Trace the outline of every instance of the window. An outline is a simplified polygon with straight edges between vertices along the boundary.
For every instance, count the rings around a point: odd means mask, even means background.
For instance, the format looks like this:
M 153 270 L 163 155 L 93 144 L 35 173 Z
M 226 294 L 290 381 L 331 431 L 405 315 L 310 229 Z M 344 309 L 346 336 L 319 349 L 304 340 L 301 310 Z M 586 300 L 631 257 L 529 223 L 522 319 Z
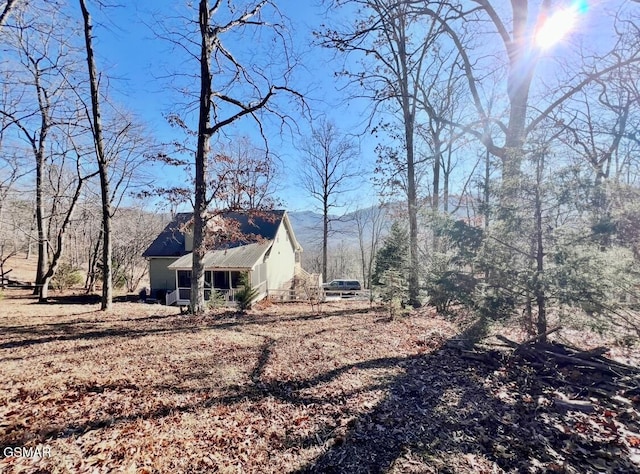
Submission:
M 204 286 L 204 297 L 207 301 L 211 298 L 212 272 L 210 271 L 205 271 L 204 276 L 204 281 L 205 279 Z
M 213 283 L 213 287 L 217 289 L 223 289 L 238 288 L 241 272 L 237 271 L 212 271 Z
M 191 286 L 191 271 L 189 270 L 178 270 L 177 274 L 178 280 L 178 288 L 190 288 Z
M 228 272 L 224 271 L 213 271 L 213 279 L 214 287 L 218 289 L 229 289 L 229 281 Z

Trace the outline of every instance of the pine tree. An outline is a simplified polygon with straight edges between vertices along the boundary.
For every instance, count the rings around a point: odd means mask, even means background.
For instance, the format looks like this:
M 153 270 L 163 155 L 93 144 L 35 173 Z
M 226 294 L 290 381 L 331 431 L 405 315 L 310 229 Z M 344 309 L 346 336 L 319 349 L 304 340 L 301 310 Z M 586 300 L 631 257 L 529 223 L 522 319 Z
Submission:
M 236 292 L 236 300 L 240 311 L 244 312 L 248 309 L 250 309 L 252 304 L 258 295 L 258 290 L 252 286 L 250 280 L 248 272 L 243 272 L 240 277 L 240 281 L 239 281 L 241 289 Z
M 384 241 L 383 245 L 376 254 L 375 269 L 372 278 L 373 285 L 378 285 L 383 284 L 383 274 L 389 270 L 393 270 L 405 275 L 408 270 L 409 254 L 409 238 L 407 230 L 399 222 L 394 222 L 390 230 L 390 233 Z
M 389 311 L 389 315 L 392 319 L 404 308 L 409 296 L 408 289 L 408 283 L 403 273 L 395 269 L 387 269 L 381 276 L 381 281 L 382 287 L 380 295 L 381 299 L 386 305 Z

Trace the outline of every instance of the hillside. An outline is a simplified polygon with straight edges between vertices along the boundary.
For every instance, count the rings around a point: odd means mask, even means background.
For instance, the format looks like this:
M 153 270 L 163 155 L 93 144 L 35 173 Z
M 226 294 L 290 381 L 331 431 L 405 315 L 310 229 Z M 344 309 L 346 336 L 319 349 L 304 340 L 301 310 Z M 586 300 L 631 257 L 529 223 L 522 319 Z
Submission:
M 298 240 L 305 249 L 315 248 L 321 244 L 322 238 L 322 214 L 315 211 L 290 211 L 289 216 Z M 331 215 L 331 226 L 333 238 L 331 239 L 334 243 L 342 241 L 356 243 L 357 233 L 357 215 L 366 216 L 378 209 L 377 205 L 350 212 L 343 215 Z M 449 211 L 455 219 L 467 219 L 475 214 L 473 202 L 458 195 L 449 196 Z M 389 226 L 396 215 L 402 216 L 406 203 L 400 202 L 385 205 L 386 218 Z M 365 241 L 370 239 L 370 228 L 365 228 Z M 444 212 L 444 206 L 441 204 L 441 211 Z

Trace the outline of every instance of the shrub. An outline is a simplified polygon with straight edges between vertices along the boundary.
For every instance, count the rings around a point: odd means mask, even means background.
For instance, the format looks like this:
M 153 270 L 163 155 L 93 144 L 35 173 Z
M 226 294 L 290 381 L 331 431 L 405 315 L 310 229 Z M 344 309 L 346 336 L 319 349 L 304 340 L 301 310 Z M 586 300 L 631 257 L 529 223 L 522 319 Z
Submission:
M 55 274 L 51 280 L 51 284 L 53 288 L 59 291 L 62 291 L 78 285 L 82 284 L 83 280 L 79 270 L 68 263 L 61 263 L 58 267 Z
M 240 277 L 239 283 L 241 288 L 236 292 L 236 301 L 241 312 L 243 312 L 250 308 L 253 302 L 258 295 L 258 290 L 252 287 L 249 279 L 249 275 L 246 271 Z
M 478 285 L 475 297 L 477 308 L 480 315 L 483 319 L 492 320 L 506 320 L 515 313 L 517 301 L 514 295 L 507 289 L 499 287 L 492 287 L 485 285 Z
M 206 302 L 207 309 L 211 310 L 223 308 L 226 304 L 226 300 L 224 295 L 222 292 L 213 290 L 210 295 Z
M 448 311 L 451 305 L 458 304 L 462 304 L 466 306 L 473 306 L 473 295 L 476 284 L 476 280 L 473 276 L 466 273 L 454 270 L 447 270 L 438 275 L 432 274 L 427 282 L 427 289 L 429 296 L 429 304 L 436 307 L 437 313 L 444 313 Z
M 408 299 L 408 285 L 406 280 L 400 272 L 396 270 L 389 269 L 382 274 L 380 281 L 383 285 L 380 289 L 380 295 L 381 299 L 386 305 L 389 311 L 390 318 L 394 318 L 405 306 Z

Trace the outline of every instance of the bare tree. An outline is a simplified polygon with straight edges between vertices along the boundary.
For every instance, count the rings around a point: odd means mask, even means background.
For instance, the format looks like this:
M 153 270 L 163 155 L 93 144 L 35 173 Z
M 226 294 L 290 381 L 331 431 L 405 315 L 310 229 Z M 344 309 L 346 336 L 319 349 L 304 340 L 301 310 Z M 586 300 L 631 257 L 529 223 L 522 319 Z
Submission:
M 458 68 L 459 54 L 453 49 L 447 49 L 440 46 L 431 50 L 427 59 L 423 76 L 423 80 L 419 82 L 417 99 L 426 116 L 425 122 L 417 124 L 418 133 L 422 138 L 425 145 L 429 150 L 433 162 L 431 206 L 433 212 L 440 212 L 442 191 L 442 209 L 447 213 L 449 204 L 448 200 L 451 174 L 453 165 L 452 159 L 456 149 L 460 147 L 463 137 L 450 123 L 462 116 L 465 112 L 463 104 L 464 93 L 461 83 L 463 79 Z
M 345 193 L 352 190 L 353 179 L 361 174 L 358 172 L 357 161 L 359 152 L 356 144 L 338 131 L 335 124 L 323 119 L 312 131 L 311 136 L 302 143 L 300 147 L 304 155 L 302 165 L 300 169 L 300 179 L 303 187 L 319 205 L 322 215 L 322 279 L 327 282 L 328 243 L 331 232 L 331 223 L 334 219 L 331 214 L 332 210 L 344 204 L 343 199 Z
M 248 210 L 269 208 L 275 206 L 274 195 L 276 188 L 276 177 L 279 169 L 277 158 L 268 150 L 260 149 L 250 142 L 249 137 L 241 137 L 217 148 L 210 167 L 217 170 L 219 177 L 224 176 L 225 190 L 220 194 L 226 208 Z
M 596 205 L 604 209 L 606 205 L 602 188 L 603 184 L 610 178 L 615 157 L 625 141 L 637 142 L 634 129 L 638 122 L 638 108 L 640 104 L 640 91 L 636 78 L 640 72 L 637 68 L 625 68 L 585 88 L 560 107 L 553 116 L 557 126 L 565 131 L 564 144 L 588 163 L 594 175 Z
M 101 271 L 102 275 L 102 292 L 101 309 L 106 310 L 111 308 L 113 297 L 113 241 L 112 220 L 115 212 L 126 191 L 130 189 L 133 181 L 137 176 L 137 171 L 146 161 L 144 147 L 149 146 L 149 141 L 142 138 L 144 133 L 127 114 L 116 111 L 115 115 L 107 125 L 107 131 L 103 131 L 102 102 L 99 80 L 93 45 L 93 28 L 92 19 L 85 0 L 78 0 L 82 12 L 87 69 L 89 77 L 91 114 L 89 118 L 91 135 L 94 143 L 100 181 L 100 188 L 102 219 L 101 241 L 102 247 Z
M 101 310 L 108 310 L 112 307 L 113 290 L 112 257 L 112 232 L 111 228 L 112 210 L 109 171 L 109 163 L 105 148 L 103 136 L 101 109 L 99 91 L 99 82 L 93 47 L 93 28 L 91 16 L 86 6 L 85 0 L 79 0 L 79 4 L 82 11 L 87 64 L 90 88 L 92 120 L 91 129 L 94 143 L 100 180 L 102 215 L 102 289 Z
M 20 0 L 6 0 L 1 8 L 0 13 L 0 31 L 5 24 L 11 12 L 15 7 L 19 5 Z
M 319 33 L 323 45 L 334 48 L 338 51 L 363 56 L 363 64 L 360 70 L 343 72 L 359 90 L 356 95 L 371 99 L 374 105 L 373 114 L 386 108 L 396 114 L 402 130 L 399 140 L 402 145 L 402 160 L 397 160 L 406 188 L 410 246 L 409 293 L 412 306 L 420 306 L 419 291 L 418 210 L 420 206 L 418 195 L 419 169 L 422 160 L 416 150 L 416 126 L 420 109 L 418 95 L 429 50 L 437 40 L 441 27 L 437 21 L 424 22 L 424 17 L 413 13 L 409 2 L 400 2 L 392 0 L 355 0 L 339 1 L 329 0 L 328 3 L 336 7 L 341 7 L 347 4 L 354 6 L 361 15 L 343 29 L 331 28 Z
M 148 271 L 148 265 L 142 254 L 166 224 L 162 216 L 146 211 L 141 206 L 132 208 L 120 208 L 113 219 L 114 242 L 113 254 L 114 270 L 114 283 L 124 284 L 129 293 L 134 292 Z
M 4 265 L 9 259 L 18 253 L 19 247 L 16 243 L 19 230 L 15 228 L 12 221 L 5 216 L 5 208 L 10 194 L 18 181 L 23 175 L 21 164 L 17 155 L 4 155 L 2 147 L 3 135 L 4 130 L 0 130 L 0 287 L 4 287 L 5 280 L 4 278 L 5 274 Z M 2 121 L 0 118 L 0 125 Z
M 4 100 L 0 112 L 8 126 L 16 127 L 26 141 L 33 155 L 35 163 L 35 212 L 38 237 L 38 257 L 35 294 L 43 283 L 48 261 L 47 220 L 45 213 L 45 198 L 43 191 L 45 184 L 49 142 L 50 135 L 55 128 L 74 119 L 77 114 L 75 101 L 70 97 L 71 84 L 67 78 L 73 77 L 76 61 L 74 48 L 68 43 L 67 35 L 74 30 L 69 21 L 58 10 L 56 5 L 36 4 L 26 11 L 18 10 L 11 28 L 1 38 L 6 41 L 15 60 L 6 62 L 7 84 L 11 85 L 17 100 Z
M 83 156 L 85 155 L 74 141 L 73 133 L 69 133 L 63 139 L 58 141 L 60 148 L 58 161 L 60 165 L 55 169 L 50 169 L 50 183 L 54 189 L 55 198 L 50 200 L 51 206 L 51 218 L 55 217 L 59 221 L 57 225 L 49 227 L 47 242 L 50 252 L 49 258 L 39 291 L 39 302 L 47 302 L 49 285 L 59 266 L 66 249 L 67 235 L 73 224 L 74 217 L 86 183 L 97 175 L 98 171 L 84 172 Z M 71 170 L 67 168 L 67 159 L 73 162 L 75 176 L 68 176 Z M 53 219 L 49 219 L 50 224 Z
M 424 15 L 436 22 L 453 43 L 460 54 L 460 65 L 465 76 L 471 103 L 475 109 L 475 119 L 454 125 L 474 136 L 484 144 L 492 155 L 498 157 L 502 164 L 502 187 L 507 196 L 517 193 L 524 145 L 528 136 L 562 104 L 591 84 L 621 68 L 640 62 L 640 48 L 629 44 L 625 37 L 638 35 L 637 22 L 632 18 L 625 19 L 619 11 L 611 21 L 611 32 L 627 31 L 622 34 L 615 34 L 615 44 L 606 44 L 606 50 L 594 51 L 588 56 L 583 48 L 580 71 L 568 66 L 569 58 L 556 57 L 556 82 L 551 86 L 547 80 L 543 91 L 536 80 L 538 65 L 546 53 L 536 42 L 536 34 L 553 13 L 550 2 L 542 2 L 540 7 L 528 0 L 513 0 L 506 8 L 490 0 L 474 0 L 460 3 L 447 1 L 428 3 L 415 0 L 409 0 L 415 14 Z M 492 114 L 487 106 L 485 88 L 491 77 L 495 83 L 504 83 L 507 99 L 504 112 L 497 116 Z M 475 31 L 480 38 L 497 38 L 500 49 L 487 55 L 486 44 L 472 46 L 464 40 L 468 31 Z M 584 38 L 593 45 L 591 32 L 585 32 Z M 530 105 L 532 94 L 536 94 L 536 107 Z
M 13 149 L 11 144 L 6 143 L 5 137 L 9 128 L 13 125 L 13 120 L 10 116 L 0 113 L 0 216 L 1 216 L 9 195 L 19 180 L 28 174 L 32 171 L 28 166 L 23 158 L 24 150 L 18 149 Z
M 274 98 L 281 93 L 291 96 L 300 97 L 287 85 L 293 65 L 288 36 L 275 2 L 269 0 L 251 1 L 234 4 L 220 0 L 199 0 L 197 30 L 192 33 L 198 37 L 197 42 L 185 32 L 168 34 L 175 44 L 187 49 L 189 56 L 198 60 L 199 68 L 197 79 L 199 86 L 197 113 L 197 143 L 195 153 L 195 178 L 193 232 L 193 261 L 191 281 L 191 309 L 195 314 L 205 310 L 203 259 L 211 240 L 216 238 L 207 229 L 207 222 L 224 214 L 223 202 L 224 184 L 210 176 L 217 171 L 211 169 L 211 139 L 243 118 L 252 119 L 265 138 L 261 118 L 264 113 L 272 113 L 286 122 L 286 114 L 277 111 Z M 253 50 L 248 59 L 240 54 L 236 55 L 227 45 L 245 43 L 251 35 L 260 36 L 263 44 L 268 44 L 270 49 L 257 56 Z M 187 118 L 172 113 L 170 120 L 188 130 L 186 123 Z M 227 43 L 225 38 L 234 39 L 239 41 Z M 210 209 L 213 204 L 219 204 L 218 209 Z
M 388 214 L 384 204 L 373 206 L 369 208 L 356 210 L 353 214 L 356 227 L 362 276 L 362 281 L 365 288 L 371 288 L 371 280 L 375 258 L 377 252 L 383 235 L 388 226 Z

